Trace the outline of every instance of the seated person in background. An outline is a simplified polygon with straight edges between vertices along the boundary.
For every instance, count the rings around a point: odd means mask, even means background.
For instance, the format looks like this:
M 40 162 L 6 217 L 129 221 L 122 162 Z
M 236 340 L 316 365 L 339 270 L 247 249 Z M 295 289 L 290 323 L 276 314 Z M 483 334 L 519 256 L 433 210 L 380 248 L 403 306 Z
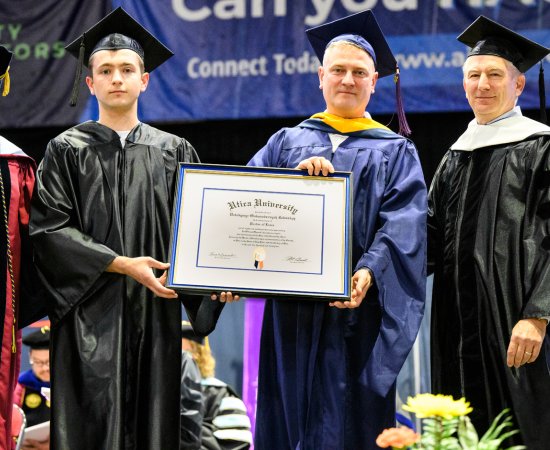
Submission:
M 194 360 L 192 355 L 187 351 L 187 347 L 183 342 L 187 340 L 182 338 L 182 355 L 181 378 L 180 417 L 180 450 L 197 450 L 201 449 L 202 425 L 203 418 L 202 413 L 202 404 L 203 398 L 201 388 L 201 374 L 197 364 Z M 184 326 L 191 328 L 189 322 L 182 322 L 182 331 Z
M 14 394 L 14 403 L 20 406 L 25 413 L 27 422 L 26 427 L 30 427 L 50 420 L 50 401 L 44 397 L 41 391 L 43 387 L 50 388 L 49 348 L 50 338 L 50 330 L 49 326 L 42 326 L 42 327 L 24 337 L 22 342 L 30 348 L 29 358 L 30 358 L 31 369 L 21 373 Z M 49 438 L 43 442 L 28 438 L 23 441 L 22 449 L 28 449 L 49 450 Z
M 228 385 L 215 377 L 215 360 L 212 354 L 207 338 L 202 338 L 195 335 L 189 322 L 182 321 L 182 350 L 186 353 L 190 354 L 200 370 L 202 390 L 202 432 L 200 450 L 244 450 L 249 449 L 252 442 L 251 424 L 244 404 L 235 391 Z M 184 417 L 182 412 L 182 440 L 184 429 Z M 181 447 L 182 450 L 193 447 Z M 184 381 L 182 372 L 182 386 Z M 182 387 L 182 396 L 184 391 Z

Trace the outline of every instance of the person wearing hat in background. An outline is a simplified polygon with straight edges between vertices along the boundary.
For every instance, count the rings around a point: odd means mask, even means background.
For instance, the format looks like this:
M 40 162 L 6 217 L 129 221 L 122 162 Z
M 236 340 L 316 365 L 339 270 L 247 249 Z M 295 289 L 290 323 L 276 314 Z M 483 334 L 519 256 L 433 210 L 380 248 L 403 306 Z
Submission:
M 178 162 L 199 162 L 196 152 L 186 140 L 141 123 L 138 117 L 138 96 L 146 90 L 151 72 L 173 54 L 121 8 L 117 8 L 68 46 L 67 50 L 90 68 L 86 82 L 99 107 L 99 119 L 76 125 L 50 141 L 37 173 L 36 194 L 33 198 L 30 229 L 35 249 L 35 260 L 49 293 L 48 314 L 52 324 L 52 379 L 51 444 L 53 449 L 175 449 L 179 447 L 181 306 L 176 292 L 165 287 L 172 204 Z M 200 297 L 180 297 L 198 334 L 208 334 L 214 327 L 223 305 Z M 232 299 L 231 293 L 222 293 L 224 299 Z
M 494 418 L 505 408 L 511 408 L 515 424 L 521 432 L 510 439 L 510 443 L 523 443 L 531 450 L 547 450 L 550 440 L 550 426 L 550 410 L 546 399 L 550 398 L 550 377 L 544 355 L 543 342 L 550 346 L 547 324 L 550 311 L 550 127 L 523 116 L 517 103 L 526 83 L 525 72 L 548 54 L 549 50 L 481 15 L 457 39 L 471 48 L 463 67 L 464 90 L 475 117 L 464 132 L 445 155 L 434 177 L 429 196 L 429 268 L 435 272 L 433 298 L 431 348 L 433 392 L 467 398 L 473 408 L 470 418 L 480 435 L 486 431 Z
M 182 349 L 184 357 L 182 361 L 182 415 L 181 424 L 182 438 L 180 450 L 248 450 L 252 442 L 251 423 L 244 403 L 233 389 L 223 381 L 215 377 L 215 370 L 216 362 L 210 348 L 208 337 L 197 336 L 189 322 L 182 320 Z M 190 437 L 188 430 L 196 428 L 190 425 L 190 421 L 196 423 L 199 416 L 202 421 L 202 430 Z M 200 402 L 200 414 L 192 414 L 196 408 L 197 402 Z M 198 375 L 199 391 L 197 394 L 196 385 Z M 197 444 L 196 435 L 200 436 Z
M 50 420 L 50 401 L 43 394 L 41 388 L 50 388 L 49 344 L 50 342 L 50 327 L 46 325 L 24 337 L 23 344 L 29 346 L 29 361 L 32 368 L 20 374 L 14 395 L 14 403 L 21 407 L 25 414 L 27 428 Z M 44 442 L 40 442 L 33 439 L 25 439 L 22 445 L 22 449 L 30 449 L 49 450 L 49 439 Z
M 307 35 L 322 64 L 318 71 L 320 84 L 326 104 L 326 111 L 315 115 L 293 128 L 281 129 L 251 160 L 248 165 L 299 168 L 311 175 L 327 175 L 334 170 L 353 172 L 353 208 L 352 293 L 350 301 L 331 303 L 294 299 L 268 300 L 265 309 L 261 341 L 255 443 L 256 450 L 291 450 L 375 449 L 375 438 L 382 430 L 395 425 L 395 398 L 396 378 L 414 342 L 423 314 L 425 295 L 426 186 L 417 153 L 413 143 L 372 119 L 366 109 L 379 77 L 397 74 L 397 64 L 371 11 L 365 11 L 306 31 Z M 322 245 L 318 241 L 303 245 Z
M 21 342 L 21 329 L 45 315 L 44 309 L 39 303 L 42 299 L 40 285 L 36 279 L 37 275 L 32 260 L 32 254 L 28 232 L 30 205 L 35 179 L 35 162 L 13 143 L 0 136 L 0 207 L 2 224 L 0 230 L 0 271 L 3 275 L 0 279 L 0 290 L 2 297 L 0 301 L 0 317 L 3 327 L 0 337 L 0 448 L 11 448 L 11 425 L 13 394 L 20 368 Z M 10 74 L 9 70 L 13 54 L 6 47 L 0 46 L 0 103 L 10 90 Z

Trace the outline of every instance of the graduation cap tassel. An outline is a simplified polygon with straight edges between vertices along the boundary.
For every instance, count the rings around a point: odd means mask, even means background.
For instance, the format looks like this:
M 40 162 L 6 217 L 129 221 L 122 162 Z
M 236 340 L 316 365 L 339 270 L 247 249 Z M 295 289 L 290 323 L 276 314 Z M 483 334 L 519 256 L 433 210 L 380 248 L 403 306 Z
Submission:
M 398 117 L 399 129 L 398 133 L 403 136 L 408 136 L 411 134 L 411 130 L 406 119 L 401 93 L 400 80 L 400 74 L 399 67 L 396 67 L 396 72 L 394 76 L 394 81 L 396 85 L 396 93 L 397 111 Z
M 539 78 L 539 90 L 540 112 L 540 120 L 543 124 L 547 124 L 546 105 L 545 87 L 544 80 L 544 75 L 543 62 L 542 59 L 540 63 Z
M 6 68 L 6 73 L 0 77 L 0 81 L 2 80 L 4 81 L 2 93 L 2 96 L 6 96 L 9 94 L 10 88 L 10 82 L 9 69 L 9 65 L 7 69 Z
M 70 106 L 72 107 L 76 106 L 78 98 L 79 93 L 80 81 L 81 76 L 84 57 L 85 47 L 84 43 L 85 39 L 85 34 L 83 34 L 80 44 L 79 50 L 79 54 L 76 72 L 72 90 L 70 102 Z

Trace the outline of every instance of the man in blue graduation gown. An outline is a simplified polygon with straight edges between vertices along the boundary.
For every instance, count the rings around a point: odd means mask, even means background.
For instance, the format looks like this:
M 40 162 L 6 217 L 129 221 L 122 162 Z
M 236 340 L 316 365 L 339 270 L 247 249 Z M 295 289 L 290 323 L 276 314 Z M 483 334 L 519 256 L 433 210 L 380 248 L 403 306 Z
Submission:
M 330 303 L 303 300 L 268 300 L 264 316 L 260 359 L 255 448 L 259 450 L 357 450 L 377 448 L 374 440 L 382 430 L 395 425 L 395 383 L 397 375 L 414 342 L 423 314 L 425 291 L 426 188 L 416 150 L 412 142 L 371 119 L 366 109 L 378 77 L 396 73 L 395 60 L 371 12 L 367 11 L 309 30 L 307 34 L 323 65 L 319 70 L 320 85 L 326 102 L 326 111 L 315 115 L 293 128 L 281 129 L 252 159 L 248 165 L 298 168 L 307 170 L 309 174 L 326 175 L 335 170 L 353 172 L 353 239 L 352 262 L 354 269 L 351 301 Z M 322 245 L 318 241 L 302 245 Z
M 480 436 L 486 431 L 495 417 L 505 408 L 510 408 L 514 418 L 514 427 L 520 430 L 504 448 L 513 443 L 524 444 L 531 450 L 546 450 L 550 444 L 550 410 L 547 400 L 550 396 L 550 379 L 543 344 L 547 347 L 546 356 L 550 356 L 550 344 L 547 324 L 550 314 L 550 127 L 523 116 L 517 102 L 527 82 L 524 73 L 547 54 L 550 50 L 481 15 L 458 39 L 471 48 L 463 68 L 465 93 L 475 117 L 444 157 L 434 177 L 429 196 L 429 269 L 434 271 L 434 283 L 431 342 L 432 383 L 434 392 L 466 398 L 474 409 L 470 416 Z

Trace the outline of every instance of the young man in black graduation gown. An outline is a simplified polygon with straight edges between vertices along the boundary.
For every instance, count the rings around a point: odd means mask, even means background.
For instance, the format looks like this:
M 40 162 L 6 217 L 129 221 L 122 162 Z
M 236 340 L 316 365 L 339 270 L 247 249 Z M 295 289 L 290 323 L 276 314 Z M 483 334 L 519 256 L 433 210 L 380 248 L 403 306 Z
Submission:
M 545 48 L 484 17 L 479 17 L 458 39 L 472 48 L 463 67 L 465 92 L 475 117 L 464 134 L 452 146 L 443 159 L 433 181 L 429 197 L 429 262 L 435 274 L 434 282 L 431 344 L 433 392 L 467 398 L 473 408 L 471 418 L 480 436 L 487 430 L 492 420 L 506 407 L 511 408 L 515 426 L 521 432 L 511 440 L 525 444 L 531 450 L 546 450 L 550 444 L 550 407 L 550 377 L 545 356 L 550 356 L 547 324 L 550 308 L 550 127 L 522 116 L 517 100 L 526 83 L 524 72 L 550 52 Z
M 36 247 L 36 261 L 50 294 L 49 315 L 52 322 L 52 449 L 155 449 L 175 449 L 179 447 L 180 337 L 180 304 L 177 293 L 164 287 L 168 244 L 177 163 L 198 161 L 197 153 L 186 140 L 161 131 L 140 122 L 137 115 L 138 96 L 147 88 L 150 72 L 173 54 L 123 10 L 118 8 L 68 46 L 68 50 L 89 65 L 90 73 L 86 81 L 92 95 L 96 96 L 99 106 L 99 120 L 86 122 L 69 129 L 51 141 L 37 173 L 37 188 L 31 216 L 31 235 Z M 212 330 L 221 311 L 221 303 L 199 298 L 181 298 L 197 333 L 206 334 Z

